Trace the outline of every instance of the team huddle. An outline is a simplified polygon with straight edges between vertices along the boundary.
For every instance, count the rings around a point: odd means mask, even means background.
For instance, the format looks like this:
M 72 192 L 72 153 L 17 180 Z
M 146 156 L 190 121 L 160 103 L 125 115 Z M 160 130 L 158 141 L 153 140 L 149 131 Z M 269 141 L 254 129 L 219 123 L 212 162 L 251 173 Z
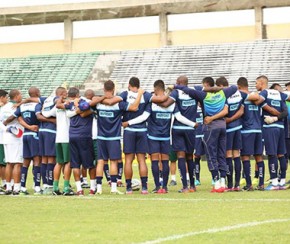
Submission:
M 0 89 L 0 169 L 2 180 L 6 186 L 2 194 L 29 195 L 26 185 L 29 166 L 33 163 L 34 194 L 73 195 L 84 196 L 83 187 L 90 187 L 89 195 L 102 194 L 102 183 L 104 174 L 111 187 L 111 194 L 124 194 L 116 187 L 122 185 L 121 180 L 123 174 L 122 151 L 125 159 L 124 172 L 126 184 L 126 194 L 132 194 L 134 189 L 132 162 L 137 159 L 141 185 L 141 194 L 149 194 L 146 155 L 150 155 L 152 173 L 155 186 L 151 193 L 168 194 L 169 160 L 173 166 L 177 160 L 182 184 L 179 193 L 194 192 L 200 183 L 199 173 L 201 156 L 205 154 L 209 170 L 212 176 L 212 192 L 266 190 L 286 190 L 286 180 L 287 161 L 290 154 L 290 141 L 288 111 L 290 96 L 276 83 L 269 90 L 267 76 L 259 76 L 256 80 L 257 92 L 249 92 L 247 79 L 243 77 L 238 78 L 237 85 L 230 86 L 224 76 L 215 80 L 211 77 L 204 77 L 201 86 L 188 87 L 188 80 L 186 76 L 179 76 L 176 81 L 176 85 L 166 88 L 162 80 L 155 81 L 153 94 L 140 89 L 140 80 L 134 76 L 129 80 L 128 91 L 115 95 L 115 84 L 111 80 L 104 82 L 104 96 L 96 96 L 92 90 L 86 90 L 84 96 L 80 96 L 78 88 L 72 87 L 68 91 L 62 87 L 57 88 L 54 95 L 47 97 L 40 96 L 39 88 L 33 87 L 29 88 L 29 98 L 23 100 L 20 91 L 13 89 L 9 93 Z M 270 184 L 264 187 L 265 169 L 263 158 L 264 147 L 268 160 L 268 167 L 270 175 Z M 252 155 L 256 160 L 255 173 L 256 187 L 253 186 L 250 159 Z M 72 191 L 70 184 L 71 173 L 75 179 L 76 192 Z M 58 183 L 63 172 L 64 185 L 61 193 Z M 175 174 L 173 169 L 171 185 L 176 182 Z M 90 178 L 90 185 L 86 180 L 87 170 Z M 245 187 L 239 187 L 242 180 L 246 182 Z M 123 149 L 120 145 L 123 136 Z M 290 89 L 290 82 L 285 85 Z M 162 181 L 159 180 L 162 172 Z

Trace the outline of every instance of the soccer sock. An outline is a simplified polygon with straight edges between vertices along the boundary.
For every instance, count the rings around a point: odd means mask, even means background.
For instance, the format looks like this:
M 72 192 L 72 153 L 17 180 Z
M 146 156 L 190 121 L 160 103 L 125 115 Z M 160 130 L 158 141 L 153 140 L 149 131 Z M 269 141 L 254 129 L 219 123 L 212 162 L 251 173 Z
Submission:
M 171 175 L 171 180 L 176 181 L 176 175 Z
M 196 157 L 195 160 L 194 164 L 195 168 L 195 176 L 198 181 L 200 181 L 200 162 L 201 158 L 200 157 Z
M 71 189 L 70 188 L 69 180 L 64 180 L 64 187 L 63 191 L 66 192 L 67 192 Z
M 246 181 L 246 185 L 249 186 L 253 185 L 252 184 L 251 179 L 251 165 L 249 160 L 245 160 L 244 162 L 243 160 L 243 167 Z
M 11 191 L 12 189 L 11 182 L 6 182 L 6 191 Z
M 94 190 L 96 190 L 96 179 L 91 179 L 90 182 L 90 190 L 96 191 Z
M 224 188 L 225 188 L 225 178 L 223 177 L 221 177 L 220 182 L 220 186 Z
M 76 184 L 77 192 L 82 191 L 81 182 L 82 181 L 76 181 L 75 184 Z
M 27 167 L 22 167 L 21 170 L 21 187 L 24 187 L 25 189 L 26 185 L 27 176 L 28 168 Z
M 41 177 L 41 167 L 39 166 L 35 166 L 34 169 L 35 186 L 36 187 L 40 187 Z
M 169 175 L 169 160 L 162 160 L 163 174 L 163 188 L 167 188 L 168 181 Z
M 148 179 L 147 175 L 146 177 L 140 177 L 141 179 L 142 189 L 146 189 L 149 187 L 147 185 Z
M 264 161 L 260 161 L 262 162 L 257 162 L 258 173 L 259 181 L 259 186 L 263 186 L 264 185 L 264 181 L 265 169 Z
M 183 187 L 183 188 L 187 188 L 187 184 L 186 171 L 186 167 L 185 162 L 186 162 L 185 158 L 178 158 L 178 167 L 180 174 Z
M 212 170 L 211 172 L 212 176 L 212 180 L 215 182 L 219 180 L 219 174 L 217 170 Z
M 108 164 L 104 164 L 104 168 L 103 168 L 105 176 L 107 181 L 111 181 L 111 178 L 109 172 L 109 165 Z
M 43 185 L 47 185 L 48 184 L 47 181 L 47 164 L 42 163 L 41 166 L 41 174 Z
M 56 164 L 50 163 L 47 165 L 47 168 L 48 175 L 47 184 L 50 186 L 54 185 L 53 184 L 53 173 L 55 165 Z
M 81 182 L 85 184 L 88 184 L 87 177 L 82 177 L 82 178 Z
M 233 186 L 233 167 L 232 158 L 226 158 L 227 168 L 228 166 L 227 176 L 227 180 L 228 188 L 232 188 Z
M 19 192 L 20 190 L 20 183 L 15 183 L 14 186 L 14 192 Z
M 100 184 L 101 186 L 102 182 L 103 177 L 101 177 L 97 176 L 96 179 L 97 184 Z
M 187 160 L 188 172 L 189 174 L 190 186 L 193 187 L 195 186 L 194 177 L 194 165 L 195 167 L 194 162 L 191 158 L 190 160 Z
M 59 181 L 54 180 L 53 183 L 53 191 L 58 191 L 59 189 Z
M 159 164 L 158 160 L 153 160 L 151 164 L 151 168 L 154 180 L 154 181 L 156 188 L 160 188 L 159 173 L 159 167 L 158 163 Z
M 126 179 L 126 189 L 128 189 L 132 188 L 132 179 Z
M 258 180 L 259 176 L 258 163 L 256 163 L 255 166 L 255 173 L 254 178 L 257 178 Z
M 241 171 L 241 162 L 240 157 L 235 157 L 237 158 L 234 158 L 235 175 L 235 187 L 238 187 L 240 185 Z
M 278 160 L 276 155 L 268 155 L 268 163 L 270 174 L 270 179 L 274 179 L 277 178 L 277 172 Z
M 281 178 L 281 179 L 285 179 L 286 178 L 287 162 L 285 156 L 280 157 L 278 159 L 280 164 L 281 176 L 280 174 Z
M 111 175 L 111 190 L 112 192 L 116 192 L 117 190 L 117 175 Z
M 123 162 L 121 161 L 120 163 L 119 161 L 117 165 L 118 169 L 118 179 L 117 177 L 118 181 L 121 181 L 122 180 L 123 170 Z

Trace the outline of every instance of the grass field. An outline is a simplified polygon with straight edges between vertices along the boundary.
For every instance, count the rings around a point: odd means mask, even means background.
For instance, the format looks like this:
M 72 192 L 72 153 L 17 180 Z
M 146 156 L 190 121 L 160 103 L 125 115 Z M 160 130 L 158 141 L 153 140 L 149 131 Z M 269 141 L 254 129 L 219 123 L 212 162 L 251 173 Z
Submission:
M 1 218 L 0 243 L 93 243 L 191 243 L 290 243 L 290 190 L 271 192 L 246 192 L 210 193 L 210 177 L 204 161 L 202 163 L 201 180 L 202 184 L 196 193 L 181 194 L 177 192 L 181 185 L 169 188 L 170 193 L 162 195 L 153 194 L 141 195 L 139 191 L 131 195 L 109 195 L 109 188 L 105 187 L 103 195 L 99 196 L 72 197 L 54 196 L 0 196 L 2 211 Z M 154 187 L 151 176 L 149 183 L 150 190 Z

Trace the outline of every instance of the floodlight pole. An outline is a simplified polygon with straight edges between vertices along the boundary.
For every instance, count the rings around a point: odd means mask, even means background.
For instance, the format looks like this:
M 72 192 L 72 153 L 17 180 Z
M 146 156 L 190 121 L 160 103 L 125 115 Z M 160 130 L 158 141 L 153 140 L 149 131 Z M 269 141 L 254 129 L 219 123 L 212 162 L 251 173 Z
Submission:
M 72 52 L 73 36 L 73 23 L 71 19 L 65 19 L 64 22 L 64 52 L 66 53 L 70 53 Z
M 260 7 L 255 7 L 255 38 L 258 40 L 265 39 L 266 37 L 266 33 L 264 23 L 263 11 L 263 7 L 258 6 Z

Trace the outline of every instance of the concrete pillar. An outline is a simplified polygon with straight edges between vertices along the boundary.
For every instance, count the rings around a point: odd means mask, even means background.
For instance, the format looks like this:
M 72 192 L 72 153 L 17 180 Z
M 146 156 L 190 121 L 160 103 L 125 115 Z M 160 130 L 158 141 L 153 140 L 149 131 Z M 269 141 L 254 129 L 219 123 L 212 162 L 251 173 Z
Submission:
M 72 51 L 73 34 L 73 22 L 69 19 L 65 19 L 64 22 L 64 49 L 65 53 L 71 53 Z
M 159 23 L 160 35 L 159 33 L 160 37 L 160 45 L 161 47 L 164 46 L 168 45 L 168 21 L 167 14 L 165 13 L 160 13 L 159 16 Z
M 263 21 L 263 8 L 261 7 L 255 7 L 255 38 L 258 39 L 265 39 L 266 37 L 265 29 Z

